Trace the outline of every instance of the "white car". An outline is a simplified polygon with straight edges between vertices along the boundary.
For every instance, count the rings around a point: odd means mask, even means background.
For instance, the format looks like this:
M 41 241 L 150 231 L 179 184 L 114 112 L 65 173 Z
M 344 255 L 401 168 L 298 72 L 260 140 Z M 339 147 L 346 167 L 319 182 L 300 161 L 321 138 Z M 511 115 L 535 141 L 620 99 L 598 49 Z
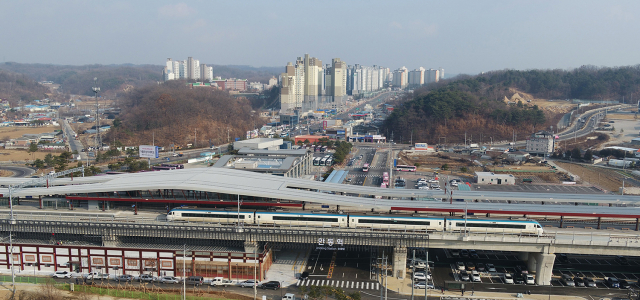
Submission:
M 416 272 L 413 274 L 414 280 L 426 280 L 427 278 L 425 273 L 423 272 Z
M 525 278 L 526 284 L 534 285 L 535 284 L 535 280 L 533 275 L 526 275 L 526 280 Z
M 464 263 L 465 262 L 458 262 L 456 263 L 458 270 L 464 271 L 466 268 L 466 267 Z
M 56 271 L 53 275 L 52 277 L 55 278 L 67 278 L 65 279 L 71 278 L 71 273 L 67 271 Z
M 450 186 L 455 187 L 459 186 L 457 185 L 459 184 L 455 181 L 451 181 L 450 184 Z
M 163 276 L 165 277 L 161 277 L 159 280 L 160 283 L 173 284 L 175 284 L 180 283 L 180 279 L 172 276 Z
M 477 282 L 481 282 L 481 280 L 479 272 L 474 270 L 473 272 L 472 270 L 471 278 L 472 276 L 472 281 Z
M 512 284 L 514 283 L 513 278 L 513 276 L 509 273 L 505 273 L 503 277 L 504 282 L 507 284 Z
M 431 183 L 438 183 L 438 180 L 434 179 L 430 179 L 426 182 Z
M 418 189 L 425 190 L 429 190 L 431 189 L 427 186 L 419 186 Z

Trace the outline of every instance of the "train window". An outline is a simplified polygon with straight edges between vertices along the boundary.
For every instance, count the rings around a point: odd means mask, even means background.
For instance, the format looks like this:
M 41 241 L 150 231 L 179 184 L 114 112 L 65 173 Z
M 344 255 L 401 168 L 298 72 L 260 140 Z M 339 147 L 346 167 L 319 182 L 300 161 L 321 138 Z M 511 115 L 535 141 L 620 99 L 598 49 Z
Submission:
M 526 225 L 510 224 L 501 224 L 481 223 L 471 223 L 467 222 L 466 227 L 487 228 L 500 228 L 521 229 L 526 229 Z M 464 227 L 466 223 L 462 222 L 458 222 L 457 221 L 456 226 L 460 227 Z
M 293 216 L 273 216 L 273 220 L 297 221 L 305 221 L 326 222 L 338 222 L 338 218 L 317 217 L 313 217 Z
M 430 225 L 430 221 L 405 220 L 382 219 L 381 219 L 361 219 L 360 223 L 379 224 L 394 224 L 413 225 Z
M 258 218 L 261 218 L 260 214 L 259 216 L 258 214 Z
M 342 221 L 345 221 L 344 217 L 343 219 L 342 217 Z

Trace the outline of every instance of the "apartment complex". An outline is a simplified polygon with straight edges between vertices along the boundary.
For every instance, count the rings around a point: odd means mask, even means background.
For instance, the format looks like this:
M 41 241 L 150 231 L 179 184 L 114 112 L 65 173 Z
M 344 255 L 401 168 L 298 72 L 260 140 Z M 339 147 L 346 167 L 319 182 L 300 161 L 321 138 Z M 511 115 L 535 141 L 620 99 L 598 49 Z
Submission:
M 170 80 L 187 79 L 206 81 L 211 81 L 213 78 L 213 68 L 204 64 L 200 64 L 199 60 L 188 57 L 188 60 L 175 61 L 170 58 L 168 58 L 162 72 L 164 81 Z
M 348 67 L 347 72 L 347 87 L 346 85 L 347 94 L 352 95 L 365 95 L 370 92 L 377 91 L 383 88 L 387 82 L 389 69 L 374 65 L 373 67 L 363 66 L 356 64 L 356 65 Z

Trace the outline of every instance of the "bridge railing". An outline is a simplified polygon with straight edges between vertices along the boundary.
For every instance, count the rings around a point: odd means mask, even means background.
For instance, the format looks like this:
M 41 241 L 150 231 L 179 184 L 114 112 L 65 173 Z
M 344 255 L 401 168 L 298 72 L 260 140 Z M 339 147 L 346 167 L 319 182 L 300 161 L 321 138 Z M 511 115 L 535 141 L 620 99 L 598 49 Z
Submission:
M 432 240 L 469 241 L 483 242 L 520 243 L 559 245 L 586 245 L 640 248 L 640 234 L 633 232 L 589 231 L 560 232 L 546 233 L 542 235 L 521 235 L 506 233 L 471 233 L 438 231 L 440 232 L 428 232 L 428 239 Z M 239 226 L 232 224 L 228 224 L 193 222 L 169 222 L 162 218 L 138 216 L 134 218 L 128 217 L 118 217 L 114 215 L 75 213 L 63 212 L 54 214 L 47 212 L 17 213 L 15 217 L 19 224 L 29 224 L 36 221 L 52 222 L 62 226 L 66 225 L 71 226 L 75 223 L 104 225 L 111 228 L 157 226 L 186 227 L 194 226 L 201 227 L 233 229 Z M 393 235 L 404 234 L 408 237 L 412 236 L 423 237 L 427 234 L 424 230 L 390 230 L 366 228 L 358 228 L 303 226 L 282 226 L 246 224 L 239 227 L 250 233 L 253 229 L 290 229 L 315 231 L 320 230 L 329 234 L 337 232 L 351 232 L 385 234 Z M 8 213 L 0 212 L 0 223 L 5 223 L 9 217 Z

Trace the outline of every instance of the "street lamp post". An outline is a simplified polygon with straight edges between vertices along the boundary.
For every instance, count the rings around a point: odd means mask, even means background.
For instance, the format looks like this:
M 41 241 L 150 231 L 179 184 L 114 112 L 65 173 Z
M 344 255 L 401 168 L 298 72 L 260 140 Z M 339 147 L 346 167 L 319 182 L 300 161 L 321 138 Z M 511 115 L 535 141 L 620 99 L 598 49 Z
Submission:
M 183 300 L 186 300 L 186 244 L 184 244 L 183 249 Z

